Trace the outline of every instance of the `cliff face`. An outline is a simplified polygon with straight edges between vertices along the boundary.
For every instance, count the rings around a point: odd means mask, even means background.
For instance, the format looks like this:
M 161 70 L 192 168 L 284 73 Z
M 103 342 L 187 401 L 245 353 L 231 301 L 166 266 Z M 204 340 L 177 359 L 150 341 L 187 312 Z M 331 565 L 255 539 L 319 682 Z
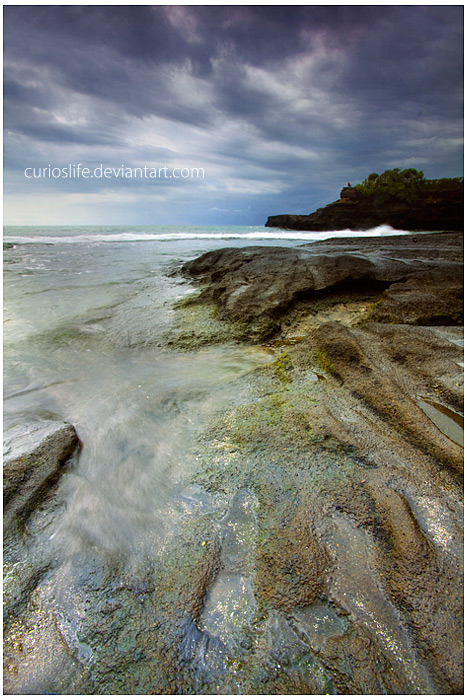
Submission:
M 365 196 L 354 187 L 346 187 L 341 191 L 340 199 L 308 215 L 285 215 L 269 216 L 265 226 L 297 230 L 322 231 L 347 229 L 354 230 L 366 230 L 385 223 L 397 229 L 416 231 L 463 230 L 463 183 L 458 183 L 448 188 L 437 187 L 436 182 L 427 181 L 414 202 L 406 202 L 394 197 L 382 202 L 374 198 Z

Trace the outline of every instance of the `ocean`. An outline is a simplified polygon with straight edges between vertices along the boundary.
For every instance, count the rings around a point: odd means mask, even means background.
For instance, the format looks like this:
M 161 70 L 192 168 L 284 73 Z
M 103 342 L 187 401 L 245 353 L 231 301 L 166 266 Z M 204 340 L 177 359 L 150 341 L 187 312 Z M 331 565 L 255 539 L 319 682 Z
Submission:
M 84 551 L 96 545 L 109 551 L 155 555 L 166 546 L 190 503 L 202 507 L 203 498 L 188 484 L 193 443 L 215 415 L 237 401 L 234 379 L 273 359 L 278 350 L 267 346 L 218 345 L 191 351 L 174 350 L 167 342 L 173 325 L 173 304 L 196 290 L 182 277 L 170 275 L 180 264 L 214 248 L 230 246 L 275 245 L 291 246 L 337 236 L 361 236 L 395 234 L 389 226 L 362 232 L 296 232 L 248 227 L 138 227 L 5 227 L 4 250 L 4 431 L 37 420 L 61 419 L 73 423 L 84 446 L 78 461 L 60 483 L 59 496 L 65 505 L 58 532 L 49 534 L 64 551 Z

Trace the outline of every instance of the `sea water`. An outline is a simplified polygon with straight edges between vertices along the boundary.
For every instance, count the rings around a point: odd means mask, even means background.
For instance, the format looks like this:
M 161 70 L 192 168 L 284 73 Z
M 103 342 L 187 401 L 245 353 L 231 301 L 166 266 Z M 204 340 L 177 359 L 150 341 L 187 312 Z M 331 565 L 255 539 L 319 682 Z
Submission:
M 108 551 L 156 553 L 164 546 L 187 502 L 206 508 L 205 497 L 188 484 L 193 443 L 214 416 L 237 400 L 234 379 L 273 359 L 275 350 L 261 346 L 219 345 L 188 352 L 173 349 L 165 342 L 173 324 L 173 304 L 195 290 L 187 280 L 170 274 L 182 263 L 212 249 L 229 246 L 272 245 L 292 246 L 335 236 L 362 236 L 395 233 L 389 226 L 359 233 L 347 231 L 317 233 L 284 231 L 246 227 L 6 227 L 3 242 L 14 246 L 4 249 L 4 430 L 39 420 L 67 420 L 75 426 L 84 447 L 74 468 L 62 481 L 60 495 L 66 505 L 59 527 L 68 549 L 100 546 Z

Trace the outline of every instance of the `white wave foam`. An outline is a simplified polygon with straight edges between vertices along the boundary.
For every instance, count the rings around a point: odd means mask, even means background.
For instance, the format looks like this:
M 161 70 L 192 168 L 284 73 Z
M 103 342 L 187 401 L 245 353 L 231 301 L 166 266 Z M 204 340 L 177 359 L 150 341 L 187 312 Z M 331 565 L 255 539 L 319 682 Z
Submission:
M 268 229 L 245 232 L 232 231 L 206 232 L 140 232 L 132 231 L 106 234 L 101 232 L 80 234 L 74 236 L 20 235 L 4 235 L 4 241 L 15 243 L 71 244 L 82 243 L 128 243 L 158 241 L 206 240 L 256 240 L 279 241 L 283 240 L 292 241 L 319 241 L 339 237 L 364 237 L 408 234 L 410 232 L 403 230 L 397 230 L 388 225 L 382 225 L 365 231 L 358 231 L 347 229 L 320 232 L 308 231 L 296 231 L 277 229 Z

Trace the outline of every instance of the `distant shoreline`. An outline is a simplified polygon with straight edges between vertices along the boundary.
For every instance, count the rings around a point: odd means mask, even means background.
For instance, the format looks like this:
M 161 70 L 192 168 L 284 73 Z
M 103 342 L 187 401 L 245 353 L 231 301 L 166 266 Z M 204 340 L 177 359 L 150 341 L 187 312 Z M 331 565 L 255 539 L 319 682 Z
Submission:
M 459 178 L 446 181 L 426 180 L 409 202 L 394 196 L 386 196 L 382 202 L 377 195 L 368 195 L 357 187 L 344 187 L 340 194 L 340 199 L 308 215 L 283 214 L 268 217 L 265 227 L 275 227 L 291 230 L 321 231 L 342 229 L 359 230 L 366 230 L 383 225 L 412 232 L 449 230 L 462 231 L 464 226 L 464 198 L 463 183 Z

